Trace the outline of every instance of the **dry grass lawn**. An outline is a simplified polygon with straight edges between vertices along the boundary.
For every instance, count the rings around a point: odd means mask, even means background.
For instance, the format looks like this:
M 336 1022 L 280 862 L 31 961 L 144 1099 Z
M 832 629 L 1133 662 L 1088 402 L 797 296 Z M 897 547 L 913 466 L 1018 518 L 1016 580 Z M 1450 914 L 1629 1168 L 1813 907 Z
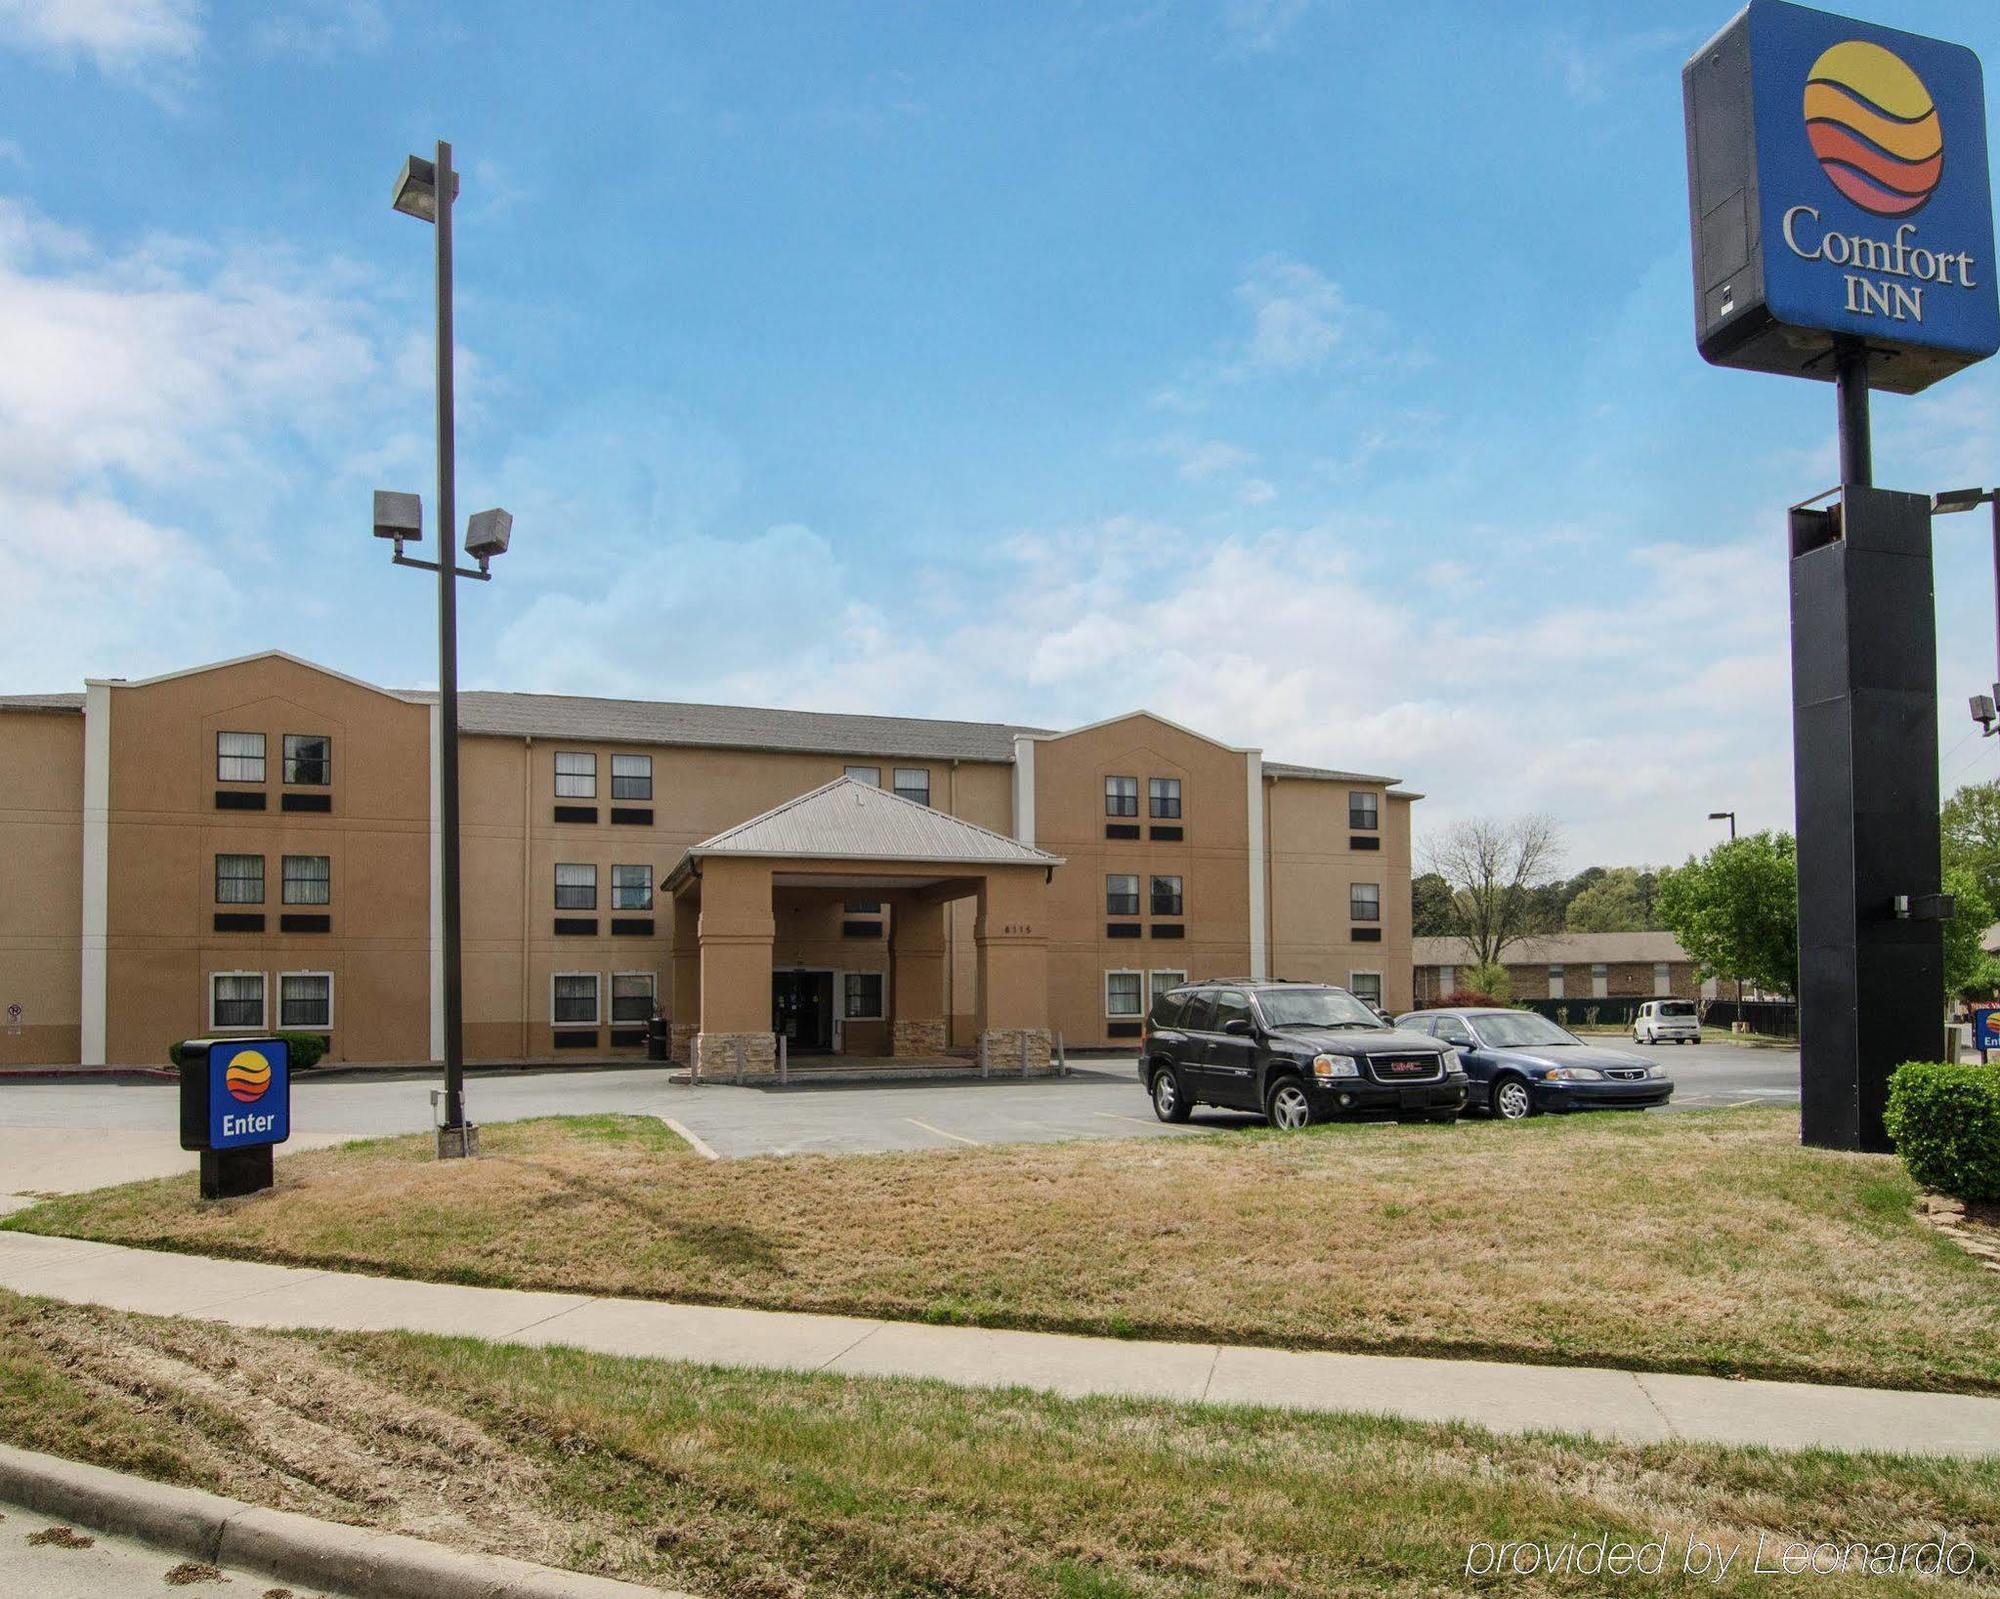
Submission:
M 1935 1595 L 1951 1585 L 1892 1577 L 1755 1578 L 1744 1574 L 1757 1539 L 1961 1540 L 1977 1551 L 1968 1591 L 1993 1593 L 2000 1536 L 2000 1475 L 1981 1463 L 1494 1437 L 1471 1429 L 1249 1410 L 971 1391 L 917 1383 L 744 1372 L 401 1335 L 281 1335 L 114 1314 L 0 1295 L 0 1438 L 305 1513 L 732 1599 L 955 1595 L 1018 1599 L 1300 1599 L 1367 1595 L 1411 1599 L 1491 1586 L 1515 1595 L 1696 1594 Z M 1474 1540 L 1562 1541 L 1602 1537 L 1665 1542 L 1672 1556 L 1660 1578 L 1529 1577 L 1470 1584 L 1463 1569 Z M 1725 1583 L 1684 1574 L 1688 1539 L 1746 1551 Z
M 1905 1387 L 2000 1392 L 2000 1281 L 1912 1217 L 1914 1191 L 1894 1160 L 1800 1149 L 1794 1111 L 1751 1109 L 1654 1117 L 1549 1118 L 1522 1125 L 1332 1127 L 1297 1136 L 1251 1133 L 854 1157 L 806 1156 L 707 1163 L 650 1118 L 596 1117 L 490 1126 L 481 1161 L 439 1166 L 423 1137 L 385 1140 L 283 1158 L 275 1192 L 215 1206 L 199 1202 L 191 1175 L 44 1202 L 4 1225 L 154 1247 L 487 1284 L 1115 1334 L 1716 1372 Z

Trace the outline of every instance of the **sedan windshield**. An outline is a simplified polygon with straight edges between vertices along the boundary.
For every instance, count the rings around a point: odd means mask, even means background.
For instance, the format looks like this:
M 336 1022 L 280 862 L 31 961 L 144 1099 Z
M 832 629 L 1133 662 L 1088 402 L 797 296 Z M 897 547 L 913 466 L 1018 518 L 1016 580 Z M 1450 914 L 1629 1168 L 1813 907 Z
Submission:
M 1385 1025 L 1378 1016 L 1350 994 L 1340 989 L 1298 987 L 1260 991 L 1257 998 L 1268 1024 L 1273 1027 L 1302 1026 L 1379 1029 Z
M 1550 1020 L 1536 1013 L 1523 1011 L 1480 1014 L 1472 1019 L 1478 1034 L 1489 1047 L 1506 1049 L 1578 1045 L 1580 1041 Z

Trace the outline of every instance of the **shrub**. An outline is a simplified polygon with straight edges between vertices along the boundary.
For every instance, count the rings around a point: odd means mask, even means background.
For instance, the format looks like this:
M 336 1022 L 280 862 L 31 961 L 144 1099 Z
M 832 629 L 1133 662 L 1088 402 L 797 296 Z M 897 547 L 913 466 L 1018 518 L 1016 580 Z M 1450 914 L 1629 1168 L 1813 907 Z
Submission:
M 1489 994 L 1471 988 L 1458 988 L 1445 995 L 1437 1003 L 1441 1008 L 1499 1008 L 1502 1002 Z
M 2000 1066 L 1913 1062 L 1900 1066 L 1891 1078 L 1885 1125 L 1912 1178 L 1921 1186 L 1967 1200 L 2000 1201 Z
M 1464 973 L 1465 984 L 1469 989 L 1491 996 L 1494 1004 L 1504 1005 L 1511 1003 L 1513 997 L 1512 980 L 1506 968 L 1498 963 L 1486 962 L 1467 968 Z
M 321 1035 L 301 1032 L 282 1032 L 275 1035 L 288 1043 L 292 1070 L 309 1070 L 319 1062 L 326 1050 L 326 1041 Z M 177 1068 L 181 1062 L 181 1040 L 169 1044 L 167 1051 L 170 1063 Z

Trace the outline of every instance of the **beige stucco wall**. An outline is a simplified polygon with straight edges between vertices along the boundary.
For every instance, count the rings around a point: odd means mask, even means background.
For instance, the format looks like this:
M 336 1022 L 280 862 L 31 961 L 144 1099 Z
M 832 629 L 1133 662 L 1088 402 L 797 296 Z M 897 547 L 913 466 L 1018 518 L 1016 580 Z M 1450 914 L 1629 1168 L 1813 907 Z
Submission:
M 1278 777 L 1265 782 L 1269 815 L 1271 975 L 1349 985 L 1355 973 L 1373 972 L 1381 975 L 1384 1006 L 1392 1010 L 1409 1007 L 1411 985 L 1410 802 L 1388 797 L 1382 785 Z M 1349 795 L 1360 791 L 1377 795 L 1380 850 L 1354 850 L 1352 839 L 1370 835 L 1349 827 Z M 1350 887 L 1356 883 L 1373 883 L 1380 889 L 1381 919 L 1376 924 L 1350 919 Z M 1356 930 L 1380 931 L 1379 942 L 1356 941 Z
M 0 1063 L 74 1062 L 78 1057 L 83 767 L 83 722 L 75 713 L 0 711 Z M 10 1003 L 23 1006 L 19 1033 L 11 1031 L 4 1012 Z

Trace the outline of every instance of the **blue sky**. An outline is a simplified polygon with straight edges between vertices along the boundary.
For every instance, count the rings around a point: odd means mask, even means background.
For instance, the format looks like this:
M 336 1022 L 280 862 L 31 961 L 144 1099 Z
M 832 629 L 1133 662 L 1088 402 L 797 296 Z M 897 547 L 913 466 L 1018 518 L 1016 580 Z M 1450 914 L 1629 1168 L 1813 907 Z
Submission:
M 1676 859 L 1715 836 L 1707 811 L 1733 806 L 1749 828 L 1791 822 L 1782 508 L 1834 478 L 1829 389 L 1706 368 L 1691 347 L 1679 68 L 1730 7 L 1664 0 L 1145 3 L 399 6 L 387 0 L 0 0 L 0 687 L 40 691 L 279 646 L 397 686 L 433 683 L 432 591 L 366 535 L 370 487 L 431 488 L 428 230 L 387 207 L 402 156 L 452 137 L 465 175 L 460 213 L 461 505 L 512 508 L 516 549 L 462 607 L 470 684 L 1076 724 L 1140 704 L 1279 757 L 1395 773 L 1429 794 L 1422 819 L 1547 809 L 1569 830 L 1571 862 Z M 1877 400 L 1878 480 L 1913 490 L 2000 479 L 2000 375 L 1974 370 L 1915 400 Z M 1991 593 L 1982 528 L 1965 517 L 1938 530 L 1945 779 L 2000 776 L 2000 746 L 1964 738 L 1963 695 L 1992 678 Z M 1996 50 L 2000 16 L 1986 0 L 1870 0 L 1869 17 Z

